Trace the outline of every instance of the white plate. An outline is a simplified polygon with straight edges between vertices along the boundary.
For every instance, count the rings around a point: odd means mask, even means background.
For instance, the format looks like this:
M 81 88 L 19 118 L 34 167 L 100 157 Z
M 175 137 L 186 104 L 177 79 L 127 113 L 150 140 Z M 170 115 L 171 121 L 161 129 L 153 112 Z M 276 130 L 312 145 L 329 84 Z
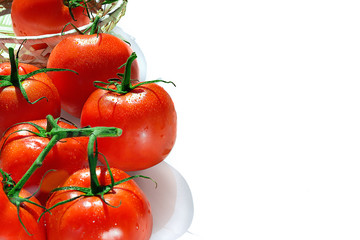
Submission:
M 191 224 L 193 217 L 194 211 L 192 195 L 189 187 L 186 181 L 180 173 L 168 164 L 163 162 L 149 169 L 135 172 L 129 172 L 130 175 L 142 174 L 150 177 L 156 181 L 158 185 L 155 189 L 154 183 L 146 179 L 139 178 L 135 180 L 143 191 L 144 191 L 150 202 L 154 220 L 153 233 L 151 240 L 174 240 L 183 235 L 187 231 Z

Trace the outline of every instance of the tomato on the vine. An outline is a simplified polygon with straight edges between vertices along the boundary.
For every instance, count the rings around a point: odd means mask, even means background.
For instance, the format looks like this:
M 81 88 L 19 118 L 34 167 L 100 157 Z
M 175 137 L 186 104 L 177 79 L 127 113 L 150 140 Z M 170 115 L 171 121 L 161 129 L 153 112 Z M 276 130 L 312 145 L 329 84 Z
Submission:
M 38 223 L 37 222 L 38 219 L 43 212 L 43 209 L 39 207 L 27 202 L 23 202 L 19 209 L 19 216 L 18 214 L 17 208 L 9 199 L 4 190 L 3 182 L 2 181 L 3 179 L 0 175 L 0 239 L 7 239 L 30 240 L 45 240 L 46 238 L 45 227 L 43 219 Z M 25 190 L 21 190 L 19 197 L 26 198 L 30 197 L 32 195 Z M 31 197 L 29 200 L 36 203 L 40 205 L 39 201 L 35 197 Z M 19 217 L 24 225 L 23 227 L 20 221 Z
M 125 171 L 132 171 L 145 169 L 153 166 L 164 160 L 173 148 L 176 138 L 177 120 L 177 116 L 173 102 L 170 96 L 162 87 L 155 83 L 161 80 L 138 83 L 137 85 L 132 86 L 130 81 L 129 74 L 131 62 L 136 58 L 136 54 L 133 53 L 126 64 L 126 70 L 120 85 L 117 81 L 110 80 L 107 87 L 103 87 L 92 93 L 84 105 L 81 117 L 81 126 L 113 126 L 123 129 L 123 134 L 119 137 L 98 139 L 98 146 L 99 152 L 103 153 L 110 165 Z
M 149 202 L 142 191 L 133 180 L 129 180 L 114 186 L 108 193 L 104 194 L 103 198 L 99 196 L 84 196 L 83 192 L 75 190 L 60 190 L 53 193 L 47 202 L 46 207 L 51 210 L 51 214 L 46 214 L 47 234 L 48 239 L 54 240 L 105 239 L 147 240 L 151 237 L 153 221 Z M 63 187 L 69 186 L 74 187 L 89 188 L 91 180 L 89 169 L 84 169 L 72 174 L 62 186 Z M 105 186 L 112 183 L 108 169 L 104 167 L 98 167 L 96 170 L 96 176 L 101 185 Z M 110 168 L 115 182 L 120 181 L 129 177 L 126 173 L 118 169 Z M 67 201 L 74 198 L 76 199 L 61 205 L 53 206 L 63 201 Z
M 47 155 L 41 167 L 37 169 L 25 184 L 25 188 L 33 193 L 37 190 L 42 180 L 40 191 L 37 194 L 39 201 L 44 202 L 52 189 L 65 181 L 71 174 L 80 169 L 88 166 L 87 155 L 87 149 L 88 137 L 72 137 L 66 138 L 57 142 Z M 11 127 L 0 141 L 0 168 L 9 173 L 14 181 L 18 182 L 28 170 L 49 142 L 51 138 L 35 135 L 40 131 L 35 127 L 28 123 L 23 123 Z M 42 119 L 29 122 L 36 124 L 44 129 L 47 129 L 47 119 Z M 75 127 L 59 120 L 58 125 L 63 128 L 70 129 L 75 129 Z
M 76 7 L 71 10 L 76 21 L 73 20 L 68 7 L 69 1 L 59 0 L 13 0 L 11 10 L 11 15 L 14 33 L 18 36 L 34 36 L 55 33 L 59 33 L 62 31 L 66 24 L 71 23 L 78 27 L 88 24 L 90 21 L 83 7 Z M 68 26 L 65 30 L 70 30 L 72 26 Z
M 61 106 L 59 94 L 56 88 L 46 73 L 43 72 L 22 80 L 26 74 L 27 75 L 40 69 L 32 65 L 21 63 L 16 64 L 15 59 L 11 59 L 12 62 L 7 62 L 0 65 L 0 136 L 7 128 L 16 123 L 24 121 L 40 119 L 44 118 L 49 114 L 59 118 L 61 111 Z M 13 53 L 13 48 L 8 51 Z M 27 93 L 25 97 L 23 92 Z
M 112 35 L 104 33 L 99 34 L 83 35 L 76 35 L 70 36 L 61 41 L 53 50 L 50 55 L 47 66 L 49 68 L 64 68 L 76 71 L 78 74 L 71 72 L 54 72 L 48 73 L 59 92 L 63 109 L 75 117 L 80 117 L 81 112 L 83 105 L 91 93 L 96 89 L 93 85 L 94 81 L 117 77 L 117 73 L 122 73 L 123 69 L 117 69 L 126 62 L 132 51 L 129 45 L 122 40 Z M 132 72 L 131 79 L 139 79 L 139 68 L 136 61 L 132 66 Z

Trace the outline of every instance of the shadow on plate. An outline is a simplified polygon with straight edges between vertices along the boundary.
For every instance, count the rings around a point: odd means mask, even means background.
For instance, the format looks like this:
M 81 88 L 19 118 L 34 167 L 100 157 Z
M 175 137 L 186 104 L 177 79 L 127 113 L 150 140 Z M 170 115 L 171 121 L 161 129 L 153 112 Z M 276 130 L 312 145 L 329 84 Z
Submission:
M 186 181 L 180 173 L 166 162 L 163 162 L 153 167 L 145 170 L 133 172 L 129 172 L 129 175 L 141 174 L 150 177 L 155 180 L 158 184 L 156 189 L 153 182 L 146 179 L 139 178 L 135 180 L 147 196 L 150 202 L 154 220 L 153 232 L 151 240 L 175 240 L 184 234 L 190 226 L 194 215 L 194 209 L 191 191 Z

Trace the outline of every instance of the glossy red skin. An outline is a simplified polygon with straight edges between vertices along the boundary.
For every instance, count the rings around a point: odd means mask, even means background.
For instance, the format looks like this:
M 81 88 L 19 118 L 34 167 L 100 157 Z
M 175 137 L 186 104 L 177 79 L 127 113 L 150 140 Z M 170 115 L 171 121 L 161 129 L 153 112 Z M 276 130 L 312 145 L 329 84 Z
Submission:
M 60 116 L 61 110 L 61 104 L 59 94 L 56 88 L 46 73 L 40 73 L 22 82 L 22 84 L 27 94 L 30 101 L 32 102 L 42 97 L 46 97 L 47 99 L 43 99 L 33 105 L 27 102 L 21 93 L 20 89 L 13 86 L 5 87 L 0 88 L 0 137 L 6 129 L 16 123 L 26 121 L 45 118 L 49 114 L 56 118 Z M 37 67 L 27 64 L 19 63 L 19 74 L 22 75 L 32 72 L 38 69 Z M 0 65 L 0 75 L 10 75 L 10 63 L 4 63 Z
M 43 217 L 38 224 L 37 221 L 43 211 L 41 208 L 29 203 L 24 203 L 23 207 L 20 208 L 20 214 L 22 221 L 29 232 L 32 236 L 28 235 L 21 224 L 18 218 L 16 206 L 10 202 L 3 190 L 3 185 L 1 182 L 2 178 L 0 178 L 0 239 L 9 239 L 26 240 L 30 239 L 35 240 L 46 240 L 46 235 Z M 20 197 L 26 198 L 31 194 L 24 190 L 20 191 Z M 39 204 L 40 204 L 38 200 L 33 196 L 30 200 Z
M 52 148 L 46 157 L 41 167 L 37 169 L 33 175 L 29 179 L 25 185 L 25 188 L 32 193 L 37 189 L 42 179 L 41 191 L 35 196 L 44 204 L 51 190 L 63 182 L 73 173 L 78 170 L 88 166 L 87 153 L 87 149 L 88 137 L 77 137 L 75 138 L 67 138 L 60 141 Z M 0 141 L 1 150 L 0 155 L 0 168 L 11 175 L 14 181 L 18 182 L 30 167 L 35 160 L 48 143 L 50 139 L 37 136 L 27 131 L 14 132 L 21 129 L 26 129 L 37 132 L 36 128 L 28 124 L 22 124 L 13 127 L 8 130 Z M 46 119 L 30 121 L 46 128 Z M 71 125 L 63 122 L 59 122 L 59 126 L 65 128 L 76 128 Z M 50 172 L 43 178 L 44 174 L 49 170 L 55 170 L 54 172 Z
M 132 180 L 115 186 L 112 191 L 104 195 L 105 201 L 113 206 L 120 206 L 116 208 L 109 206 L 98 196 L 90 197 L 82 197 L 66 204 L 58 206 L 51 210 L 52 214 L 46 214 L 47 232 L 48 239 L 55 240 L 75 240 L 84 239 L 88 240 L 95 239 L 130 240 L 146 240 L 150 238 L 152 230 L 153 221 L 149 202 L 140 188 Z M 90 187 L 90 174 L 88 169 L 84 169 L 73 174 L 62 186 L 71 186 Z M 52 194 L 45 206 L 49 208 L 57 203 L 84 194 L 80 192 L 72 190 L 64 190 Z M 110 177 L 106 168 L 102 167 L 97 167 L 97 175 L 101 185 L 106 185 L 110 184 Z M 130 176 L 118 169 L 111 168 L 112 173 L 116 182 Z
M 96 89 L 93 85 L 93 81 L 106 81 L 110 78 L 118 77 L 115 74 L 124 72 L 123 68 L 119 70 L 119 67 L 126 62 L 132 51 L 128 44 L 113 35 L 103 33 L 98 35 L 77 35 L 68 37 L 60 42 L 53 50 L 50 55 L 47 66 L 49 68 L 63 68 L 75 70 L 78 74 L 70 72 L 51 72 L 49 75 L 53 81 L 59 92 L 62 103 L 62 108 L 75 117 L 80 117 L 81 112 L 83 105 L 91 93 Z M 131 66 L 132 79 L 139 79 L 139 68 L 136 60 Z
M 170 152 L 174 145 L 176 137 L 177 121 L 177 117 L 173 102 L 168 93 L 159 85 L 153 83 L 141 86 L 126 94 L 119 94 L 104 90 L 98 89 L 88 99 L 84 106 L 81 117 L 81 126 L 112 126 L 120 128 L 124 131 L 120 137 L 98 139 L 98 146 L 99 152 L 103 153 L 111 166 L 127 171 L 142 170 L 153 166 L 163 161 Z
M 72 10 L 75 18 L 78 21 L 73 21 L 70 15 L 68 7 L 63 4 L 64 0 L 13 0 L 11 10 L 11 16 L 15 35 L 20 36 L 34 36 L 55 33 L 60 33 L 67 23 L 71 22 L 78 27 L 85 25 L 89 23 L 89 19 L 83 12 L 84 8 L 79 7 Z M 69 25 L 65 30 L 66 31 L 73 28 Z

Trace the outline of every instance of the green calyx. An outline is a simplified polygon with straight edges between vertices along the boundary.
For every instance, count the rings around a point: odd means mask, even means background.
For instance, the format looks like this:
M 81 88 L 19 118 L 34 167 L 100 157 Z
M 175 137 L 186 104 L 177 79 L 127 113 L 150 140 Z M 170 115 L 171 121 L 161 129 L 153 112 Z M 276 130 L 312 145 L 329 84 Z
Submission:
M 47 68 L 43 69 L 39 69 L 24 75 L 20 75 L 19 72 L 18 55 L 19 51 L 16 56 L 16 58 L 14 52 L 14 48 L 9 47 L 9 56 L 11 68 L 11 72 L 10 75 L 0 75 L 0 88 L 9 87 L 9 86 L 13 86 L 19 89 L 25 100 L 30 104 L 34 104 L 43 99 L 47 100 L 46 97 L 42 97 L 32 102 L 30 101 L 26 92 L 22 84 L 22 82 L 28 79 L 29 79 L 35 75 L 40 73 L 44 73 L 54 71 L 70 71 L 76 73 L 75 71 L 67 69 Z
M 113 127 L 93 127 L 95 128 L 88 127 L 71 129 L 63 128 L 58 125 L 59 118 L 55 119 L 49 114 L 47 117 L 47 127 L 45 129 L 38 125 L 30 122 L 26 122 L 15 124 L 18 125 L 26 123 L 31 125 L 36 128 L 38 132 L 27 130 L 19 130 L 15 132 L 28 131 L 40 137 L 50 138 L 49 142 L 30 167 L 20 180 L 16 184 L 11 178 L 9 174 L 0 169 L 0 173 L 2 176 L 3 189 L 9 199 L 17 208 L 19 220 L 28 234 L 31 235 L 27 230 L 21 220 L 19 212 L 24 203 L 27 202 L 35 205 L 44 209 L 44 214 L 50 210 L 30 200 L 36 193 L 26 198 L 20 197 L 20 192 L 28 180 L 37 169 L 41 167 L 44 160 L 47 155 L 56 143 L 63 139 L 73 137 L 89 137 L 94 140 L 98 137 L 114 137 L 119 136 L 123 133 L 121 129 Z M 94 164 L 91 160 L 92 167 L 96 167 L 96 163 Z M 10 135 L 4 140 L 4 144 L 10 136 Z M 92 141 L 92 147 L 93 147 L 94 141 Z M 89 145 L 88 149 L 92 149 Z M 90 140 L 88 144 L 91 144 Z
M 27 181 L 35 171 L 35 170 L 41 166 L 46 156 L 55 144 L 59 141 L 66 138 L 75 137 L 88 137 L 92 138 L 101 137 L 114 137 L 122 135 L 122 130 L 118 128 L 112 127 L 98 127 L 90 128 L 90 127 L 71 129 L 63 128 L 58 125 L 59 118 L 55 119 L 49 114 L 46 119 L 47 119 L 47 128 L 45 129 L 38 125 L 30 122 L 24 122 L 35 127 L 39 132 L 30 132 L 40 137 L 51 138 L 48 144 L 43 150 L 32 165 L 24 175 L 20 181 L 7 193 L 9 197 L 17 196 Z M 16 125 L 23 124 L 24 123 L 19 123 Z M 18 131 L 24 131 L 23 129 Z
M 73 198 L 66 200 L 60 202 L 48 209 L 50 211 L 58 206 L 62 205 L 80 198 L 85 197 L 99 196 L 103 201 L 106 204 L 111 207 L 112 207 L 116 208 L 120 206 L 121 202 L 120 201 L 118 206 L 111 205 L 104 199 L 104 195 L 111 191 L 113 188 L 115 186 L 134 179 L 137 178 L 143 178 L 151 180 L 157 185 L 157 184 L 154 180 L 149 177 L 142 175 L 136 175 L 123 179 L 119 181 L 115 182 L 111 172 L 109 168 L 108 170 L 110 171 L 110 175 L 112 183 L 108 185 L 103 186 L 99 186 L 99 190 L 101 190 L 97 193 L 94 193 L 93 188 L 76 187 L 76 186 L 61 187 L 54 189 L 52 192 L 65 190 L 78 191 L 83 193 Z M 46 214 L 44 212 L 42 215 Z M 91 175 L 92 179 L 93 175 Z M 42 217 L 41 215 L 40 218 Z
M 94 134 L 89 136 L 88 149 L 87 148 L 90 177 L 90 188 L 87 188 L 75 186 L 60 187 L 52 190 L 52 192 L 64 190 L 73 190 L 78 191 L 84 193 L 71 199 L 66 200 L 58 203 L 48 209 L 50 210 L 58 206 L 72 201 L 81 197 L 85 197 L 98 196 L 108 205 L 112 207 L 116 207 L 118 206 L 113 206 L 106 202 L 104 198 L 104 195 L 111 191 L 114 187 L 114 186 L 133 179 L 138 178 L 143 178 L 153 180 L 149 177 L 141 175 L 137 175 L 126 178 L 119 181 L 115 182 L 111 169 L 104 155 L 103 157 L 106 163 L 106 166 L 110 176 L 110 184 L 106 185 L 101 185 L 99 182 L 96 171 L 98 158 L 99 153 L 97 147 L 97 136 Z M 95 145 L 95 150 L 93 149 Z
M 32 236 L 27 229 L 22 220 L 20 216 L 20 208 L 24 206 L 25 203 L 33 204 L 34 205 L 43 209 L 44 209 L 44 212 L 49 212 L 48 209 L 30 200 L 30 198 L 34 196 L 32 194 L 31 196 L 24 198 L 19 196 L 20 190 L 17 195 L 16 193 L 14 196 L 9 195 L 9 192 L 15 187 L 16 183 L 12 179 L 10 175 L 1 169 L 0 170 L 0 174 L 2 175 L 2 179 L 3 189 L 5 194 L 8 195 L 9 201 L 16 206 L 17 212 L 18 217 L 19 221 L 28 235 Z
M 142 175 L 137 175 L 126 178 L 119 181 L 115 182 L 110 166 L 106 159 L 103 155 L 106 165 L 107 169 L 109 173 L 110 179 L 110 184 L 106 185 L 101 185 L 99 181 L 96 173 L 98 157 L 99 153 L 97 147 L 97 137 L 101 137 L 110 136 L 109 132 L 105 132 L 105 135 L 97 134 L 91 134 L 89 137 L 88 148 L 87 148 L 89 168 L 90 174 L 90 187 L 88 188 L 83 187 L 73 186 L 60 187 L 52 190 L 52 192 L 68 190 L 81 192 L 82 194 L 72 198 L 59 202 L 48 209 L 50 211 L 55 208 L 59 206 L 70 202 L 80 198 L 85 197 L 99 196 L 106 205 L 116 208 L 120 206 L 121 200 L 117 206 L 110 205 L 103 196 L 113 190 L 114 186 L 118 185 L 127 181 L 132 180 L 136 178 L 143 178 L 152 180 L 157 187 L 157 183 L 149 177 Z M 46 212 L 43 212 L 39 219 L 43 216 Z M 95 150 L 93 149 L 95 145 Z
M 3 189 L 6 195 L 13 187 L 14 187 L 16 183 L 15 182 L 11 177 L 10 174 L 9 174 L 5 172 L 1 169 L 0 168 L 0 173 L 2 176 L 2 181 L 1 181 L 3 185 Z
M 119 67 L 119 69 L 124 67 L 125 69 L 123 74 L 119 73 L 117 74 L 119 78 L 117 78 L 109 79 L 108 82 L 96 81 L 93 82 L 94 86 L 100 89 L 106 90 L 120 94 L 125 94 L 130 92 L 138 87 L 142 85 L 153 83 L 161 82 L 166 83 L 170 83 L 174 85 L 176 87 L 175 83 L 171 81 L 157 80 L 148 81 L 137 83 L 139 84 L 132 85 L 131 80 L 131 66 L 133 62 L 137 57 L 136 53 L 134 51 L 127 60 L 126 63 Z M 110 86 L 114 86 L 116 88 L 110 88 Z

